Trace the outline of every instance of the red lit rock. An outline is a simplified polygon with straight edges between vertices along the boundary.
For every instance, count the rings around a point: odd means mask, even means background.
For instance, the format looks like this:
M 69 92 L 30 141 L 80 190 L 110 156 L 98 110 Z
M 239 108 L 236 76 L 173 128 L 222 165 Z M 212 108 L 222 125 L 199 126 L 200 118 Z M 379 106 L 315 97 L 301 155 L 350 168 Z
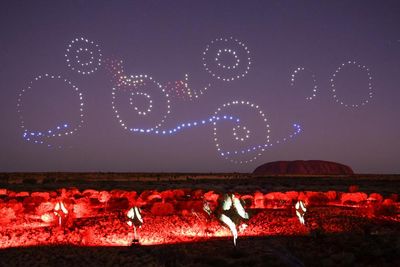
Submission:
M 21 191 L 23 192 L 19 192 L 15 194 L 15 197 L 29 197 L 29 192 Z
M 279 192 L 271 192 L 273 193 L 269 193 L 265 195 L 264 194 L 264 199 L 267 200 L 272 200 L 284 202 L 289 202 L 291 200 L 285 193 Z
M 306 161 L 300 160 L 294 161 L 279 161 L 267 163 L 262 165 L 258 167 L 254 170 L 253 174 L 258 175 L 350 175 L 354 173 L 352 169 L 345 165 L 339 163 L 326 161 L 316 160 L 310 160 Z
M 109 200 L 111 196 L 111 194 L 109 192 L 105 191 L 101 191 L 100 193 L 99 191 L 99 195 L 98 198 L 101 203 L 103 203 L 109 201 Z
M 205 194 L 204 190 L 200 189 L 197 189 L 191 192 L 192 199 L 193 198 L 198 199 L 202 198 Z
M 0 225 L 3 225 L 11 223 L 12 221 L 16 219 L 16 215 L 15 210 L 9 207 L 3 207 L 1 208 L 0 209 Z
M 204 198 L 206 201 L 213 202 L 217 202 L 219 197 L 219 194 L 218 194 L 213 191 L 209 191 L 204 194 Z
M 368 198 L 368 199 L 366 200 L 375 202 L 379 203 L 383 201 L 383 196 L 381 194 L 375 193 L 371 193 Z
M 173 190 L 174 198 L 178 200 L 180 199 L 183 199 L 184 198 L 186 194 L 184 190 L 180 189 L 175 189 Z M 189 192 L 188 192 L 189 194 L 191 193 Z
M 260 209 L 266 208 L 265 207 L 264 198 L 264 194 L 260 192 L 259 193 L 258 191 L 254 193 L 254 207 Z
M 117 189 L 113 189 L 115 190 L 111 190 L 109 194 L 113 197 L 116 198 L 118 198 L 125 197 L 126 191 Z
M 47 192 L 32 192 L 31 195 L 33 197 L 39 197 L 43 199 L 43 201 L 48 201 L 50 198 L 50 194 Z
M 328 198 L 324 193 L 320 192 L 315 192 L 307 191 L 306 194 L 308 201 L 308 205 L 325 205 L 327 204 L 329 200 Z
M 53 211 L 54 207 L 54 204 L 51 202 L 43 202 L 39 204 L 40 205 L 36 207 L 35 212 L 36 214 L 40 216 L 48 212 L 49 212 Z
M 359 186 L 357 185 L 350 185 L 348 190 L 350 193 L 354 193 L 359 191 Z
M 171 190 L 164 190 L 166 191 L 162 191 L 160 194 L 162 199 L 167 200 L 171 200 L 175 199 L 175 195 L 173 191 Z
M 112 197 L 108 202 L 108 206 L 110 210 L 126 210 L 130 208 L 129 205 L 129 200 L 125 197 L 120 198 L 116 198 Z
M 337 192 L 335 191 L 329 191 L 325 193 L 325 194 L 328 199 L 328 201 L 332 201 L 331 202 L 336 200 L 338 195 L 337 196 Z
M 87 189 L 83 191 L 82 194 L 83 195 L 86 197 L 91 198 L 97 198 L 99 193 L 97 190 L 89 189 Z
M 254 197 L 251 195 L 243 195 L 239 198 L 244 201 L 245 205 L 245 208 L 249 208 L 254 206 Z
M 394 201 L 391 199 L 387 198 L 382 202 L 382 206 L 383 205 L 389 206 L 394 204 Z
M 75 217 L 76 218 L 80 218 L 91 217 L 96 215 L 96 212 L 88 202 L 84 201 L 80 201 L 74 205 L 73 206 L 72 212 L 74 213 Z
M 395 202 L 397 202 L 399 198 L 398 199 L 398 194 L 392 194 L 390 195 L 390 199 L 391 199 Z
M 292 200 L 292 202 L 293 202 L 297 201 L 299 194 L 297 191 L 289 191 L 285 193 L 288 198 Z
M 360 192 L 356 192 L 358 193 L 343 193 L 341 196 L 341 203 L 344 204 L 358 204 L 362 202 L 367 200 L 367 194 Z
M 170 203 L 155 202 L 151 208 L 151 213 L 156 216 L 163 216 L 170 215 L 174 214 L 175 211 L 173 205 Z

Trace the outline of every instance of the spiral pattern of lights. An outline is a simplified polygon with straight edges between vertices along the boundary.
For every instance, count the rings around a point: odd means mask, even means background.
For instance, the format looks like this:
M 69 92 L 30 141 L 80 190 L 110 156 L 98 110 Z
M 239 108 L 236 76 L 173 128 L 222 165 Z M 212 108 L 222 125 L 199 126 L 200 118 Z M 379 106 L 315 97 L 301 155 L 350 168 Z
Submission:
M 298 75 L 302 72 L 306 72 L 311 76 L 313 83 L 312 89 L 312 93 L 311 95 L 306 97 L 306 100 L 311 100 L 315 98 L 317 93 L 318 87 L 318 86 L 315 74 L 307 69 L 306 69 L 303 67 L 297 67 L 299 68 L 295 69 L 291 75 L 291 80 L 290 84 L 293 88 L 295 85 L 295 80 L 297 76 Z
M 285 142 L 294 137 L 301 132 L 301 128 L 299 124 L 294 124 L 294 132 L 287 137 L 271 142 L 270 141 L 270 126 L 266 116 L 259 106 L 248 101 L 232 101 L 222 105 L 214 114 L 215 117 L 220 117 L 220 113 L 225 112 L 224 109 L 232 108 L 236 106 L 244 106 L 254 111 L 257 116 L 259 116 L 263 123 L 262 128 L 263 136 L 265 139 L 261 144 L 251 145 L 243 149 L 231 150 L 226 150 L 221 143 L 221 139 L 218 135 L 219 131 L 217 125 L 218 121 L 213 121 L 213 133 L 215 145 L 218 153 L 223 157 L 233 163 L 243 164 L 252 162 L 258 158 L 267 149 L 271 147 L 275 144 L 279 144 Z M 235 140 L 241 142 L 248 140 L 250 137 L 250 130 L 237 118 L 235 128 L 233 128 L 233 135 Z M 237 132 L 239 128 L 244 132 L 244 136 L 239 137 Z M 249 159 L 238 159 L 245 156 Z
M 330 81 L 333 97 L 336 102 L 346 107 L 357 108 L 361 106 L 363 106 L 369 103 L 369 101 L 373 96 L 373 92 L 372 77 L 369 68 L 356 62 L 357 61 L 348 61 L 346 62 L 341 64 L 335 71 L 332 76 Z M 354 66 L 362 70 L 367 74 L 368 80 L 368 96 L 364 99 L 362 100 L 358 103 L 354 103 L 350 104 L 345 102 L 338 97 L 337 94 L 337 87 L 335 84 L 335 80 L 341 71 L 348 66 Z
M 120 124 L 125 130 L 132 131 L 135 129 L 139 129 L 139 132 L 151 132 L 163 125 L 170 112 L 170 105 L 169 94 L 165 92 L 164 88 L 149 75 L 138 75 L 124 76 L 123 79 L 124 88 L 123 89 L 116 86 L 112 88 L 112 107 L 115 113 L 117 119 Z M 129 106 L 132 106 L 134 111 L 139 117 L 134 117 L 133 114 L 128 114 L 122 115 L 120 111 L 118 100 L 126 100 L 118 94 L 128 93 L 127 97 L 129 101 Z M 139 126 L 141 122 L 139 116 L 148 118 L 153 113 L 155 107 L 162 109 L 161 114 L 154 114 L 150 119 L 154 122 L 149 126 L 144 128 L 138 128 L 137 123 Z M 137 105 L 141 103 L 140 99 L 146 99 L 148 105 L 143 109 Z M 157 100 L 153 99 L 156 94 L 158 96 Z
M 102 53 L 99 47 L 99 45 L 88 39 L 81 37 L 72 40 L 68 45 L 65 56 L 66 60 L 68 66 L 71 70 L 76 71 L 80 74 L 85 75 L 91 74 L 98 70 L 98 67 L 101 66 L 102 58 Z
M 206 71 L 215 78 L 227 82 L 241 78 L 248 74 L 252 62 L 251 61 L 249 49 L 244 43 L 232 37 L 227 38 L 218 38 L 212 41 L 207 45 L 202 57 L 203 65 Z
M 36 144 L 43 144 L 47 143 L 51 139 L 64 136 L 69 136 L 77 132 L 79 128 L 81 128 L 84 122 L 83 117 L 84 117 L 83 110 L 84 103 L 82 94 L 77 87 L 68 80 L 59 75 L 44 74 L 36 77 L 32 80 L 26 88 L 22 89 L 21 93 L 18 95 L 17 104 L 17 111 L 19 115 L 20 122 L 20 126 L 23 131 L 23 139 L 26 141 L 32 142 Z M 27 128 L 25 120 L 24 105 L 24 96 L 27 91 L 33 90 L 35 83 L 43 79 L 47 79 L 59 81 L 65 85 L 71 88 L 74 93 L 76 93 L 79 100 L 79 118 L 77 122 L 74 127 L 71 123 L 63 122 L 46 129 L 38 130 L 33 130 Z M 49 143 L 48 146 L 52 146 Z

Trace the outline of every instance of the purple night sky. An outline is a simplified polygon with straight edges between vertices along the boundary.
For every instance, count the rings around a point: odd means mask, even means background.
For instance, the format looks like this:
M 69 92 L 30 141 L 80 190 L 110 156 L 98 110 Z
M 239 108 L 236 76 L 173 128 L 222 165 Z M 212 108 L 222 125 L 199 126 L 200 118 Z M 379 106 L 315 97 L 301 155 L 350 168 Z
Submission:
M 400 1 L 123 1 L 26 1 L 2 0 L 0 11 L 0 171 L 90 171 L 159 172 L 249 172 L 262 163 L 279 160 L 312 159 L 335 161 L 349 165 L 358 173 L 400 173 L 400 108 L 398 104 L 400 97 Z M 110 59 L 123 60 L 126 75 L 146 74 L 162 85 L 179 81 L 184 84 L 185 74 L 189 75 L 190 88 L 198 90 L 209 84 L 210 88 L 196 99 L 181 98 L 170 92 L 170 112 L 162 125 L 148 133 L 131 132 L 122 127 L 113 109 L 112 94 L 115 83 L 105 63 Z M 165 94 L 150 81 L 129 90 L 139 90 L 143 95 L 133 94 L 127 89 L 115 88 L 117 110 L 129 127 L 154 127 L 166 111 Z M 81 37 L 98 44 L 102 54 L 102 63 L 94 73 L 85 76 L 68 66 L 65 54 L 70 42 Z M 83 99 L 83 124 L 72 134 L 53 137 L 35 137 L 27 141 L 26 135 L 42 133 L 61 125 L 73 129 L 80 123 L 79 96 L 70 85 L 59 79 L 51 79 L 45 74 L 63 77 L 78 87 Z M 213 67 L 235 66 L 237 55 L 239 76 L 246 68 L 245 46 L 250 53 L 251 63 L 247 74 L 232 81 L 224 81 L 210 75 L 202 64 Z M 218 143 L 221 151 L 217 152 L 213 123 L 200 123 L 213 115 L 224 103 L 239 101 L 238 105 L 222 108 L 218 115 L 233 116 L 233 120 L 216 121 Z M 234 164 L 220 156 L 221 152 L 238 150 L 240 154 L 231 156 L 241 162 L 260 154 L 256 159 L 246 164 Z M 302 132 L 286 142 L 275 143 L 294 133 L 293 123 L 301 124 Z M 202 125 L 187 127 L 171 135 L 167 131 L 180 125 L 196 122 Z M 147 94 L 152 97 L 152 109 L 145 117 L 136 111 L 149 109 Z M 232 37 L 239 39 L 243 46 L 236 43 L 210 42 Z M 265 114 L 270 131 L 270 143 L 266 141 L 266 125 L 258 110 Z M 222 77 L 235 68 L 212 71 Z M 334 100 L 331 79 L 339 67 L 333 82 L 339 104 Z M 295 84 L 291 86 L 291 75 L 298 68 L 305 68 L 295 75 Z M 240 104 L 241 100 L 258 105 L 259 109 Z M 306 99 L 317 85 L 316 97 L 311 100 Z M 262 151 L 257 146 L 271 143 L 275 144 Z M 256 151 L 240 153 L 241 149 L 256 147 Z M 369 98 L 369 80 L 372 84 L 373 98 Z M 207 59 L 202 58 L 208 44 Z M 358 107 L 350 105 L 370 101 Z M 167 134 L 154 134 L 165 129 Z M 21 113 L 25 119 L 21 128 Z M 33 140 L 45 141 L 36 145 Z M 41 78 L 27 88 L 41 74 Z

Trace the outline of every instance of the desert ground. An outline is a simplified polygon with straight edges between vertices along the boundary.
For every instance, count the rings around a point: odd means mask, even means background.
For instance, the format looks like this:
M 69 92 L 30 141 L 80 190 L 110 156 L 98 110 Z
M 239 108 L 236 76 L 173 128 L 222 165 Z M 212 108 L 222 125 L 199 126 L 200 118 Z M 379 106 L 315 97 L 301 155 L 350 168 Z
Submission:
M 67 173 L 2 173 L 0 179 L 0 266 L 205 266 L 400 266 L 400 208 L 398 196 L 400 185 L 400 175 L 305 176 L 284 176 L 256 177 L 249 174 L 195 174 Z M 232 232 L 218 219 L 217 212 L 221 197 L 226 193 L 233 194 L 241 200 L 249 218 L 237 224 L 238 233 L 237 246 L 233 245 Z M 127 211 L 133 207 L 140 207 L 143 223 L 137 228 L 139 243 L 133 243 L 134 236 L 132 227 L 127 224 Z M 295 204 L 302 200 L 307 206 L 303 225 L 296 214 Z M 210 203 L 214 210 L 211 214 L 204 212 L 204 202 Z M 62 214 L 54 206 L 62 202 L 68 213 Z

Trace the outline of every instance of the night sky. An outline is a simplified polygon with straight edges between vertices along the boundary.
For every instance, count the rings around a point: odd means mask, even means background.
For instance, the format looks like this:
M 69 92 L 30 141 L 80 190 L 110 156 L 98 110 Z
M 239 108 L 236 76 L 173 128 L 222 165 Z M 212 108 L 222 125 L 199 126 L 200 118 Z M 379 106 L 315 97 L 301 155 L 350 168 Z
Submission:
M 262 163 L 279 160 L 314 159 L 335 161 L 350 165 L 358 173 L 400 173 L 400 108 L 398 104 L 400 97 L 400 1 L 394 1 L 82 1 L 28 1 L 2 0 L 0 6 L 0 171 L 104 171 L 159 172 L 249 172 Z M 123 60 L 124 76 L 110 69 Z

